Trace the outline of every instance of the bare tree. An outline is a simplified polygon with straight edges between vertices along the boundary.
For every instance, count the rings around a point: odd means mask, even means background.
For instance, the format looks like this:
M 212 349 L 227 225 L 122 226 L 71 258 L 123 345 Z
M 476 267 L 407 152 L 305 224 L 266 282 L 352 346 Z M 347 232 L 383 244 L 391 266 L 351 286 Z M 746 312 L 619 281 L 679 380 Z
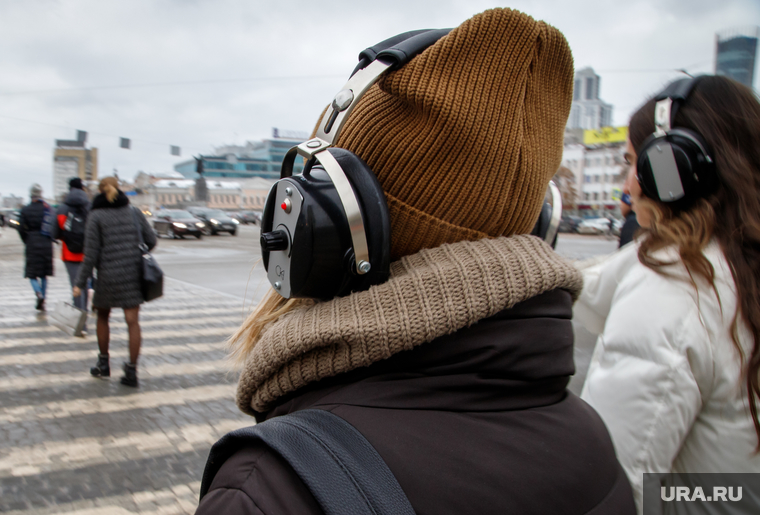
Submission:
M 552 179 L 558 187 L 560 191 L 564 208 L 569 209 L 577 209 L 577 197 L 576 178 L 573 172 L 568 168 L 564 166 L 561 166 Z

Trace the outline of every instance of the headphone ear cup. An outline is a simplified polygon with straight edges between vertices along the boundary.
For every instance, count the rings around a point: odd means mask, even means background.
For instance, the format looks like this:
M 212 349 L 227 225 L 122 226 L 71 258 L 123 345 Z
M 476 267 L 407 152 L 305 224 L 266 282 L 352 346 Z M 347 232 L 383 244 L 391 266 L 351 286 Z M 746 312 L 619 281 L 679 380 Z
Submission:
M 715 190 L 717 183 L 717 176 L 714 164 L 706 145 L 699 135 L 690 130 L 679 128 L 672 130 L 663 136 L 652 135 L 642 144 L 637 156 L 637 178 L 644 194 L 648 197 L 672 205 L 677 208 L 684 208 L 697 199 L 708 195 Z M 660 155 L 667 156 L 664 160 Z M 667 151 L 668 147 L 672 152 Z
M 648 151 L 659 140 L 663 139 L 652 134 L 643 143 L 637 153 L 637 179 L 642 191 L 645 196 L 654 200 L 660 200 L 652 166 L 648 157 Z
M 390 276 L 390 218 L 386 198 L 379 181 L 368 165 L 360 158 L 348 150 L 334 147 L 328 150 L 340 165 L 351 184 L 362 212 L 362 216 L 367 240 L 371 269 L 367 274 L 354 276 L 350 282 L 350 288 L 341 294 L 368 289 L 372 285 L 384 283 Z

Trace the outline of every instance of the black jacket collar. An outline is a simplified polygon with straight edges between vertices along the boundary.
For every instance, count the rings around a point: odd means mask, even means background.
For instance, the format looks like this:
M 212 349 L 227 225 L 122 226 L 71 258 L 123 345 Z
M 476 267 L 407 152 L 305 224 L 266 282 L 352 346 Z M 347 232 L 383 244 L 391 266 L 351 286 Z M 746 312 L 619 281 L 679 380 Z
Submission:
M 118 194 L 116 198 L 113 203 L 109 203 L 104 194 L 101 193 L 94 197 L 92 207 L 93 210 L 97 209 L 106 208 L 118 208 L 123 207 L 129 205 L 129 201 L 125 194 L 120 190 L 118 190 Z

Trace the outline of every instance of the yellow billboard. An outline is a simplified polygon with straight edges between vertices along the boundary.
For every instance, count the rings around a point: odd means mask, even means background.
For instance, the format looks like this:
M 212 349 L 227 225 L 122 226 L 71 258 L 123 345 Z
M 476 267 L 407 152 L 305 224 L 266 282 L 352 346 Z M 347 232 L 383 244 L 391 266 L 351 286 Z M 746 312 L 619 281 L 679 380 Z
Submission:
M 595 145 L 625 142 L 628 134 L 628 127 L 603 127 L 598 130 L 584 130 L 583 141 L 584 145 Z

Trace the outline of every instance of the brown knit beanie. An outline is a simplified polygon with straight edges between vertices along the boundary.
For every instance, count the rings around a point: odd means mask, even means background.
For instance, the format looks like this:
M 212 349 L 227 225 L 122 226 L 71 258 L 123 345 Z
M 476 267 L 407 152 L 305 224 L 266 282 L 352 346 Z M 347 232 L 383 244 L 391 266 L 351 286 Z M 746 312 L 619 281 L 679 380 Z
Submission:
M 571 105 L 573 85 L 573 60 L 565 37 L 555 28 L 519 12 L 507 9 L 493 9 L 472 17 L 400 69 L 384 76 L 363 96 L 342 130 L 336 146 L 352 151 L 367 162 L 382 184 L 390 209 L 392 260 L 446 243 L 530 232 L 539 214 L 546 188 L 561 162 L 564 129 Z

